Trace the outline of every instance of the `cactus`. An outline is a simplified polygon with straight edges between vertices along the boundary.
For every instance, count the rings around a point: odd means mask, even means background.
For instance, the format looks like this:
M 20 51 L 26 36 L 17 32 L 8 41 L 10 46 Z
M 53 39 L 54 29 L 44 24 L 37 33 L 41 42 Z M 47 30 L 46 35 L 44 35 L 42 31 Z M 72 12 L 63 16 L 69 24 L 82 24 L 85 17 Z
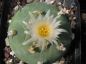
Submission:
M 11 48 L 14 52 L 17 57 L 23 61 L 29 64 L 51 64 L 53 63 L 64 55 L 69 46 L 71 42 L 72 37 L 71 36 L 72 32 L 71 31 L 70 24 L 69 24 L 67 16 L 61 11 L 60 10 L 59 8 L 54 6 L 54 5 L 43 3 L 30 3 L 32 4 L 28 4 L 25 6 L 15 14 L 12 18 L 12 20 L 9 25 L 8 32 L 8 36 L 7 38 L 9 42 Z

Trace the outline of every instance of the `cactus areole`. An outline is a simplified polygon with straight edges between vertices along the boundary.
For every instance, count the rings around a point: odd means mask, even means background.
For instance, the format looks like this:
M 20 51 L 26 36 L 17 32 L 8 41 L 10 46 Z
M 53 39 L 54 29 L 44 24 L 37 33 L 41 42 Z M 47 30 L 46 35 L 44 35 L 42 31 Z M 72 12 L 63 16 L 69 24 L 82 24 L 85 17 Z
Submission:
M 70 25 L 68 21 L 68 19 L 65 14 L 60 14 L 60 12 L 59 8 L 49 4 L 43 3 L 30 3 L 32 4 L 28 4 L 25 6 L 20 10 L 12 17 L 12 21 L 9 25 L 8 31 L 8 35 L 7 39 L 8 38 L 11 49 L 14 51 L 16 56 L 23 61 L 29 64 L 48 64 L 52 63 L 51 64 L 63 56 L 68 48 L 71 42 L 71 30 Z

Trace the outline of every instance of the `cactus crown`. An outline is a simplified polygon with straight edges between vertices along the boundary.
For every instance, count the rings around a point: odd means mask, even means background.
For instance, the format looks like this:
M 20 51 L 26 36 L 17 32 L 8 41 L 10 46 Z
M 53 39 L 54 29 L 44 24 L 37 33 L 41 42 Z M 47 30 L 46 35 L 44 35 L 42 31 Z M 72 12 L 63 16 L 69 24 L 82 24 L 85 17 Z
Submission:
M 34 3 L 27 5 L 23 8 L 22 8 L 20 12 L 20 10 L 13 16 L 12 21 L 9 26 L 8 33 L 8 37 L 7 37 L 9 41 L 9 43 L 12 49 L 15 53 L 16 56 L 27 63 L 32 64 L 47 64 L 45 63 L 49 64 L 52 63 L 59 58 L 65 53 L 66 47 L 67 49 L 70 44 L 71 40 L 71 31 L 70 26 L 68 22 L 68 18 L 67 20 L 66 15 L 60 14 L 61 12 L 58 7 L 56 9 L 56 7 L 49 4 L 43 3 Z

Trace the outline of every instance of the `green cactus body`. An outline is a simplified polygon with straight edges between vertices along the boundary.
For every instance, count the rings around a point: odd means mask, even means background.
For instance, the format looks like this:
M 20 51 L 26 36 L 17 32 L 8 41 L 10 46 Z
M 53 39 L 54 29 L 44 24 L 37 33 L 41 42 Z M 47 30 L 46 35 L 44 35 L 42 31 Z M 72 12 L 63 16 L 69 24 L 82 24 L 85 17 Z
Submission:
M 14 51 L 16 56 L 23 61 L 29 64 L 40 64 L 38 63 L 45 64 L 49 64 L 54 62 L 58 59 L 63 55 L 64 55 L 65 51 L 60 51 L 62 50 L 57 49 L 57 47 L 59 48 L 61 45 L 62 43 L 67 50 L 71 42 L 71 32 L 70 25 L 66 16 L 67 15 L 58 14 L 60 10 L 59 10 L 58 6 L 57 8 L 54 6 L 49 4 L 43 3 L 31 3 L 33 4 L 28 4 L 25 6 L 20 10 L 16 13 L 12 19 L 12 21 L 9 25 L 8 33 L 8 37 L 6 38 L 8 38 L 11 49 Z M 62 29 L 63 31 L 62 33 L 60 30 L 61 34 L 59 34 L 55 33 L 60 37 L 57 37 L 55 38 L 56 44 L 53 40 L 51 43 L 52 37 L 51 39 L 47 39 L 49 38 L 47 37 L 43 39 L 44 36 L 45 37 L 47 34 L 49 32 L 41 31 L 44 33 L 39 33 L 43 36 L 43 37 L 40 37 L 45 41 L 42 42 L 37 40 L 37 38 L 33 39 L 33 41 L 28 41 L 28 38 L 29 40 L 32 36 L 33 35 L 30 35 L 35 33 L 34 31 L 33 33 L 29 34 L 28 32 L 30 31 L 30 29 L 32 29 L 33 29 L 28 23 L 30 20 L 32 21 L 31 18 L 32 20 L 34 16 L 36 21 L 33 22 L 33 24 L 36 23 L 36 24 L 38 23 L 36 19 L 37 19 L 39 15 L 42 16 L 42 17 L 39 19 L 42 19 L 42 20 L 40 20 L 41 22 L 44 20 L 41 18 L 43 17 L 45 17 L 46 14 L 48 14 L 48 17 L 50 13 L 50 18 L 52 18 L 48 20 L 52 20 L 52 19 L 57 16 L 58 18 L 56 19 L 59 19 L 55 22 L 60 22 L 60 25 L 58 29 Z M 54 29 L 50 28 L 52 29 L 48 29 L 53 32 Z M 27 34 L 24 33 L 25 30 Z M 29 29 L 29 26 L 30 27 L 32 28 Z M 47 28 L 44 30 L 48 30 Z M 26 42 L 28 43 L 23 43 Z M 30 14 L 31 12 L 31 16 Z M 53 18 L 52 16 L 53 14 Z M 47 16 L 46 18 L 48 18 Z M 49 33 L 51 33 L 50 31 Z M 39 45 L 38 43 L 39 41 Z M 44 46 L 43 44 L 44 42 Z M 40 41 L 40 38 L 39 39 Z M 23 45 L 24 44 L 26 45 Z

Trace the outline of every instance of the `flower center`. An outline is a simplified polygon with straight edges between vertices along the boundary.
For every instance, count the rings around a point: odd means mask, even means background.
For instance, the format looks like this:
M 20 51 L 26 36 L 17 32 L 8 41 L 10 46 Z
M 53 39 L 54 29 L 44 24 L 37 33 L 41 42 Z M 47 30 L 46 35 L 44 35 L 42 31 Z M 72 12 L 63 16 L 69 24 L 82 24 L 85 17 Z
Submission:
M 37 32 L 39 36 L 44 37 L 48 37 L 50 34 L 50 27 L 48 25 L 44 24 L 43 24 L 39 26 L 38 27 Z

